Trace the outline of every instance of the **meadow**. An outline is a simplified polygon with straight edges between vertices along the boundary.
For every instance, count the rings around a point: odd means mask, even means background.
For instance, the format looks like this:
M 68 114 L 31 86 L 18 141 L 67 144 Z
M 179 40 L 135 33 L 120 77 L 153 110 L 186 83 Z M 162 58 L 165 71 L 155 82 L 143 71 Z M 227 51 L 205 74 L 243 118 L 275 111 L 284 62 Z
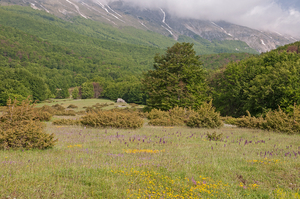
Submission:
M 0 155 L 0 198 L 300 198 L 300 136 L 283 134 L 266 131 L 228 126 L 217 129 L 211 129 L 180 127 L 154 127 L 145 123 L 143 127 L 139 129 L 92 128 L 83 126 L 64 126 L 54 125 L 50 122 L 46 122 L 46 133 L 54 133 L 59 142 L 51 149 L 43 150 L 1 150 Z M 221 140 L 217 141 L 210 140 L 207 135 L 221 135 Z M 65 107 L 76 102 L 71 101 L 61 101 Z M 84 102 L 77 99 L 76 104 Z M 60 117 L 54 116 L 53 120 Z

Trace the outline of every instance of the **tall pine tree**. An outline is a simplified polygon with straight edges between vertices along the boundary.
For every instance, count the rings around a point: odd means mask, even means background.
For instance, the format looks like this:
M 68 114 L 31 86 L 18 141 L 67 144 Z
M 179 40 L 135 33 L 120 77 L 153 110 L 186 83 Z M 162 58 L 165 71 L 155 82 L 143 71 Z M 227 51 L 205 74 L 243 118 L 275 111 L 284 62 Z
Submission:
M 156 55 L 154 58 L 154 70 L 150 70 L 144 75 L 144 79 L 142 80 L 143 86 L 149 97 L 147 100 L 147 107 L 149 111 L 154 108 L 164 110 L 169 110 L 176 106 L 183 107 L 191 107 L 196 110 L 204 101 L 208 100 L 207 92 L 208 88 L 206 80 L 206 73 L 202 66 L 202 64 L 199 60 L 199 58 L 193 48 L 193 44 L 187 43 L 177 43 L 167 50 L 165 55 Z

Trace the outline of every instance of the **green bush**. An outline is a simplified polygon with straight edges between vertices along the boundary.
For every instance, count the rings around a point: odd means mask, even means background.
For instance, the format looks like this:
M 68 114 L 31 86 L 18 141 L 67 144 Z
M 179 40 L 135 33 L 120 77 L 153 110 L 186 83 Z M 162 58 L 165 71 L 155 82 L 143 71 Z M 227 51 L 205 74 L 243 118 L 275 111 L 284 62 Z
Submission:
M 130 113 L 120 112 L 112 110 L 110 111 L 106 111 L 98 110 L 100 111 L 87 113 L 87 115 L 83 116 L 81 122 L 84 125 L 95 127 L 105 127 L 126 128 L 133 128 L 133 129 L 142 127 L 144 122 L 144 121 L 141 117 L 140 118 L 136 112 Z
M 263 127 L 265 122 L 263 118 L 261 117 L 257 118 L 252 116 L 251 115 L 249 111 L 245 111 L 247 112 L 247 116 L 244 116 L 241 118 L 236 119 L 236 122 L 235 122 L 238 127 L 251 128 L 258 128 L 262 129 L 265 127 Z
M 237 120 L 240 118 L 236 118 L 229 116 L 225 116 L 227 117 L 221 117 L 222 121 L 224 121 L 224 123 L 233 125 L 237 125 L 238 120 L 237 122 Z
M 255 128 L 266 130 L 271 130 L 279 132 L 291 134 L 300 133 L 300 107 L 296 105 L 293 109 L 293 114 L 289 114 L 285 113 L 279 106 L 278 110 L 270 111 L 265 115 L 265 118 L 261 117 L 257 118 L 251 116 L 249 112 L 247 111 L 248 116 L 244 116 L 244 117 L 238 119 L 236 124 L 238 127 Z
M 54 139 L 54 135 L 52 133 L 51 135 L 44 132 L 44 124 L 37 120 L 36 112 L 34 109 L 34 105 L 30 105 L 30 100 L 28 99 L 22 102 L 21 106 L 17 106 L 18 101 L 14 99 L 14 103 L 11 103 L 11 100 L 8 100 L 8 109 L 6 113 L 0 118 L 0 149 L 13 149 L 20 148 L 31 149 L 35 148 L 40 149 L 52 148 L 57 140 Z
M 187 126 L 191 127 L 206 128 L 218 128 L 222 126 L 223 126 L 223 122 L 221 120 L 220 114 L 217 112 L 215 112 L 215 108 L 212 105 L 212 101 L 208 103 L 204 103 L 195 113 L 190 116 L 187 122 Z
M 66 108 L 74 109 L 78 108 L 78 106 L 71 104 Z
M 58 104 L 56 104 L 51 107 L 53 108 L 57 111 L 65 111 L 65 108 L 62 106 Z
M 73 110 L 64 110 L 66 109 L 62 106 L 58 104 L 54 105 L 52 107 L 45 105 L 43 107 L 39 108 L 37 108 L 38 112 L 45 117 L 50 114 L 52 116 L 52 115 L 65 116 L 76 116 L 76 112 Z M 51 118 L 48 120 L 45 121 L 49 121 Z M 48 112 L 49 114 L 47 114 Z
M 180 126 L 185 125 L 190 115 L 194 113 L 191 109 L 187 109 L 189 110 L 176 106 L 178 107 L 176 107 L 168 111 L 163 111 L 155 109 L 152 109 L 150 113 L 148 114 L 149 124 L 155 126 Z
M 207 133 L 207 136 L 209 140 L 217 141 L 221 141 L 222 139 L 223 134 L 222 133 L 220 134 L 216 134 L 218 133 L 214 132 L 211 134 Z
M 53 121 L 52 124 L 57 125 L 79 125 L 81 124 L 81 120 L 77 119 L 73 120 L 75 119 L 60 119 Z

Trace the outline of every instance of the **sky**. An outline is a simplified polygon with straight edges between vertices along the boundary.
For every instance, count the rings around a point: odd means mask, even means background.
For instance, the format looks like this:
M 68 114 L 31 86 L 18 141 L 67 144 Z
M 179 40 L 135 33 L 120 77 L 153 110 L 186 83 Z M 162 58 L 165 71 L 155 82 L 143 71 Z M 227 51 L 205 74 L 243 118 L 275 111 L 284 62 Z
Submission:
M 168 11 L 168 13 L 181 17 L 196 19 L 209 20 L 216 21 L 221 20 L 261 30 L 268 30 L 290 35 L 295 37 L 300 38 L 300 9 L 299 0 L 123 0 L 143 8 L 161 8 Z M 288 6 L 285 1 L 289 2 Z M 286 7 L 291 6 L 293 7 Z

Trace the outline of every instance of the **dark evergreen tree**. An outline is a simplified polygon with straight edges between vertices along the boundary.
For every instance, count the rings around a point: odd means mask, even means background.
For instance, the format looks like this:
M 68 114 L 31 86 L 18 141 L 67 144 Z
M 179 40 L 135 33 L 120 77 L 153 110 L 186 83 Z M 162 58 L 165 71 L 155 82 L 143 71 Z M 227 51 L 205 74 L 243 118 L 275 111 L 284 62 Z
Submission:
M 154 70 L 151 70 L 146 73 L 142 82 L 145 90 L 149 96 L 147 103 L 147 107 L 149 110 L 154 108 L 164 110 L 169 110 L 176 106 L 183 107 L 191 107 L 195 109 L 201 105 L 205 101 L 209 99 L 207 94 L 208 88 L 206 81 L 206 73 L 193 48 L 193 44 L 187 43 L 176 43 L 175 45 L 168 49 L 165 55 L 156 55 L 154 58 Z

